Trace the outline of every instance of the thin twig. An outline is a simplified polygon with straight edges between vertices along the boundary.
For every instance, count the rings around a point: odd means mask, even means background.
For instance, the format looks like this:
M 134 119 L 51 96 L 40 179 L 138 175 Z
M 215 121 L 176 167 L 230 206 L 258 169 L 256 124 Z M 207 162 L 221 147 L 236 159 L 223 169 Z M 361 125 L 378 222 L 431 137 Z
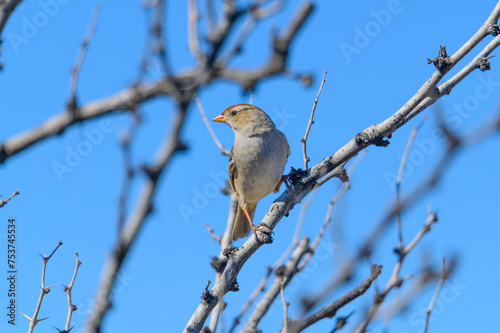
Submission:
M 164 36 L 165 34 L 164 22 L 165 22 L 164 16 L 165 10 L 165 0 L 157 0 L 154 10 L 154 14 L 153 33 L 154 46 L 153 50 L 159 57 L 159 59 L 165 74 L 168 75 L 171 73 L 170 66 L 165 48 Z
M 309 121 L 306 130 L 304 137 L 301 140 L 303 148 L 304 167 L 304 171 L 308 169 L 308 163 L 311 159 L 307 156 L 306 147 L 306 143 L 309 133 L 311 127 L 314 122 L 314 120 L 313 120 L 316 107 L 322 90 L 325 82 L 326 81 L 326 77 L 327 71 L 325 71 L 324 74 L 319 90 L 315 99 L 313 105 Z
M 68 105 L 68 110 L 73 110 L 77 108 L 76 93 L 79 75 L 82 66 L 89 46 L 93 36 L 96 29 L 99 14 L 102 4 L 100 3 L 95 6 L 88 28 L 87 32 L 82 42 L 79 54 L 78 53 L 77 59 L 72 69 L 71 74 L 69 94 Z
M 99 285 L 97 295 L 91 308 L 92 310 L 83 332 L 90 333 L 99 332 L 104 317 L 107 311 L 111 306 L 111 299 L 118 274 L 126 257 L 140 230 L 144 222 L 152 211 L 153 205 L 153 198 L 157 188 L 158 182 L 163 172 L 176 153 L 184 149 L 185 145 L 181 142 L 180 135 L 182 129 L 185 124 L 185 117 L 189 104 L 179 105 L 171 123 L 171 128 L 166 132 L 166 136 L 164 141 L 158 149 L 153 163 L 148 167 L 143 168 L 148 177 L 143 183 L 134 209 L 129 215 L 120 233 L 119 238 L 114 245 L 114 249 L 110 254 L 103 268 L 103 273 Z
M 213 229 L 214 228 L 212 228 L 207 224 L 204 225 L 207 230 L 211 235 L 214 240 L 216 240 L 220 245 L 221 239 L 221 237 L 216 234 L 215 233 Z
M 389 316 L 393 316 L 399 313 L 403 315 L 417 297 L 421 295 L 423 291 L 427 289 L 431 284 L 438 283 L 442 276 L 442 270 L 441 263 L 437 269 L 428 263 L 424 263 L 424 265 L 417 274 L 412 277 L 411 285 L 408 286 L 402 294 L 399 300 L 394 299 L 391 303 L 379 310 L 380 316 L 386 317 L 387 322 Z M 446 270 L 447 276 L 447 280 L 457 270 L 458 264 L 458 259 L 456 255 L 451 257 L 451 260 L 447 260 L 448 266 Z
M 427 232 L 431 231 L 431 227 L 437 220 L 437 215 L 429 209 L 428 216 L 424 225 L 421 229 L 415 236 L 409 244 L 398 252 L 399 256 L 399 260 L 394 267 L 393 272 L 384 289 L 382 292 L 377 292 L 372 304 L 366 315 L 366 317 L 362 323 L 358 327 L 355 332 L 360 333 L 365 332 L 369 324 L 378 311 L 381 305 L 390 291 L 394 288 L 399 288 L 410 276 L 400 277 L 400 271 L 404 260 L 407 256 L 415 247 Z
M 400 192 L 401 184 L 407 159 L 412 146 L 414 140 L 418 131 L 427 117 L 424 117 L 418 126 L 412 130 L 411 134 L 409 138 L 401 161 L 399 170 L 396 182 L 396 203 L 397 207 L 400 207 Z M 401 221 L 401 211 L 397 210 L 396 214 L 396 218 L 398 231 L 398 238 L 399 240 L 398 245 L 398 249 L 402 249 L 403 245 L 403 241 Z
M 141 116 L 138 110 L 132 113 L 133 119 L 128 132 L 121 138 L 121 145 L 123 154 L 124 174 L 122 188 L 120 194 L 119 201 L 117 225 L 117 235 L 119 236 L 125 222 L 127 211 L 128 200 L 130 195 L 131 184 L 133 179 L 136 174 L 132 162 L 131 145 L 134 140 L 141 122 Z
M 445 268 L 445 258 L 443 255 L 442 262 L 441 276 L 434 294 L 430 303 L 426 311 L 426 320 L 424 333 L 428 333 L 428 327 L 431 313 L 435 304 L 440 291 L 444 283 L 448 276 L 448 274 Z
M 231 245 L 231 237 L 237 210 L 238 206 L 238 201 L 236 193 L 235 193 L 227 182 L 227 186 L 225 192 L 230 196 L 229 210 L 228 217 L 226 225 L 226 229 L 222 237 L 219 237 L 220 250 L 219 257 L 213 259 L 212 264 L 216 271 L 215 277 L 217 281 L 219 279 L 228 259 L 225 254 L 225 250 Z M 210 322 L 209 326 L 210 332 L 215 332 L 220 318 L 223 312 L 226 305 L 222 299 L 214 309 L 211 315 Z
M 241 332 L 255 332 L 258 324 L 267 312 L 280 292 L 283 283 L 285 288 L 292 280 L 295 275 L 299 273 L 298 267 L 299 263 L 305 254 L 310 252 L 309 243 L 309 237 L 303 237 L 295 249 L 287 262 L 276 270 L 275 278 L 273 282 L 269 287 L 256 306 L 253 312 Z M 234 329 L 234 324 L 232 330 Z
M 311 253 L 308 253 L 304 259 L 299 266 L 299 270 L 304 269 L 307 264 L 314 254 L 314 252 L 319 244 L 325 233 L 327 226 L 331 222 L 331 218 L 335 204 L 343 197 L 346 192 L 350 187 L 350 180 L 346 181 L 340 189 L 329 203 L 326 215 L 323 224 L 314 240 L 311 245 Z M 349 180 L 356 166 L 359 164 L 364 157 L 367 151 L 363 151 L 354 161 L 349 167 L 348 176 Z
M 197 0 L 188 0 L 188 46 L 189 50 L 194 57 L 199 58 L 201 54 L 199 47 L 198 30 L 198 25 L 199 15 L 197 9 Z
M 202 118 L 214 141 L 221 151 L 223 155 L 229 156 L 230 152 L 226 149 L 218 139 L 209 122 L 206 116 L 200 100 L 196 95 L 195 100 L 196 102 Z
M 299 242 L 298 237 L 306 215 L 306 213 L 317 192 L 315 190 L 310 197 L 301 205 L 301 209 L 296 227 L 293 238 L 289 246 L 280 257 L 273 265 L 268 268 L 266 273 L 245 303 L 237 317 L 234 318 L 232 326 L 229 332 L 233 332 L 239 324 L 241 320 L 258 296 L 263 292 L 265 287 L 273 272 L 279 267 L 283 264 L 290 254 L 297 246 Z
M 333 318 L 336 314 L 338 310 L 366 292 L 381 273 L 382 266 L 372 264 L 370 275 L 357 286 L 353 289 L 335 301 L 327 305 L 315 313 L 304 319 L 299 321 L 292 321 L 290 324 L 290 333 L 298 333 L 315 323 L 325 318 Z
M 0 200 L 0 207 L 2 207 L 8 203 L 13 197 L 21 193 L 16 189 L 11 196 L 10 196 L 4 200 Z
M 66 319 L 65 331 L 68 332 L 72 329 L 70 327 L 71 323 L 72 313 L 77 310 L 77 306 L 72 303 L 72 300 L 71 293 L 77 274 L 79 267 L 82 263 L 82 261 L 80 261 L 78 257 L 78 253 L 75 253 L 76 260 L 76 264 L 73 276 L 71 281 L 69 285 L 64 287 L 64 290 L 67 294 L 68 308 L 67 321 Z
M 283 320 L 283 328 L 282 332 L 288 332 L 288 324 L 287 326 L 288 320 L 288 309 L 289 303 L 286 301 L 284 291 L 285 282 L 285 278 L 283 277 L 281 282 L 280 285 L 280 292 L 283 305 L 283 313 L 284 311 Z
M 42 270 L 41 285 L 39 298 L 33 315 L 31 318 L 25 314 L 21 312 L 29 321 L 29 328 L 28 333 L 32 333 L 36 325 L 41 321 L 49 318 L 47 317 L 38 320 L 38 316 L 44 296 L 49 293 L 52 286 L 48 287 L 45 286 L 45 275 L 47 263 L 57 250 L 63 243 L 60 240 L 56 247 L 48 257 L 45 253 L 42 257 Z

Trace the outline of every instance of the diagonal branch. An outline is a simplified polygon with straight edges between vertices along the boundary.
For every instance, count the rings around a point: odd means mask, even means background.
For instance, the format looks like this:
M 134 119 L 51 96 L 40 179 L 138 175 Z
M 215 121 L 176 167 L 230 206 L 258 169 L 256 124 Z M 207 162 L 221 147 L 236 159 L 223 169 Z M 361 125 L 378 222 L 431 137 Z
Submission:
M 21 193 L 17 190 L 15 190 L 13 194 L 4 200 L 0 200 L 0 207 L 2 207 L 8 203 L 13 197 L 20 194 Z
M 275 37 L 273 41 L 273 53 L 265 66 L 254 70 L 239 70 L 228 68 L 221 68 L 220 73 L 220 77 L 224 79 L 237 82 L 246 90 L 254 90 L 259 78 L 263 76 L 270 76 L 285 72 L 290 46 L 300 28 L 302 27 L 311 14 L 314 7 L 311 2 L 305 2 L 296 15 L 288 28 L 284 31 L 280 37 Z
M 75 282 L 79 267 L 82 263 L 82 261 L 80 261 L 78 257 L 78 253 L 75 253 L 76 261 L 76 263 L 74 273 L 71 281 L 69 285 L 64 287 L 64 290 L 67 294 L 68 307 L 68 311 L 67 318 L 65 326 L 65 331 L 68 332 L 71 330 L 70 325 L 71 325 L 72 313 L 77 310 L 77 306 L 72 303 L 72 297 L 71 292 Z
M 153 164 L 145 170 L 149 177 L 143 185 L 138 198 L 139 198 L 134 211 L 132 211 L 120 233 L 119 239 L 113 252 L 108 259 L 104 267 L 94 306 L 91 307 L 92 311 L 86 325 L 84 332 L 88 333 L 95 332 L 99 332 L 104 315 L 111 306 L 110 298 L 117 275 L 132 244 L 135 240 L 140 229 L 153 208 L 153 198 L 159 180 L 175 153 L 184 148 L 180 140 L 180 133 L 185 123 L 184 119 L 187 111 L 188 105 L 180 105 L 175 115 L 172 123 L 172 127 L 163 144 L 158 150 L 156 158 Z
M 337 300 L 327 305 L 320 310 L 305 319 L 298 321 L 293 321 L 289 324 L 291 328 L 286 333 L 291 333 L 300 332 L 322 319 L 327 318 L 333 318 L 336 314 L 338 310 L 366 292 L 381 273 L 383 267 L 373 263 L 370 275 L 352 290 Z
M 4 0 L 3 3 L 0 3 L 0 45 L 2 40 L 1 35 L 6 24 L 10 16 L 16 8 L 21 2 L 23 0 Z M 2 65 L 0 62 L 0 70 L 2 69 Z M 1 53 L 1 47 L 0 49 L 0 55 Z
M 195 100 L 196 102 L 202 118 L 208 130 L 214 141 L 221 151 L 222 154 L 228 156 L 230 155 L 230 153 L 223 145 L 219 140 L 216 135 L 210 123 L 207 118 L 200 100 L 196 95 Z
M 400 250 L 399 255 L 399 260 L 394 267 L 393 272 L 383 291 L 376 293 L 374 300 L 367 314 L 365 319 L 358 327 L 355 332 L 360 333 L 365 332 L 369 324 L 378 311 L 383 302 L 390 291 L 395 288 L 399 288 L 406 279 L 406 277 L 400 277 L 400 272 L 405 258 L 414 248 L 418 244 L 425 234 L 431 230 L 431 226 L 437 221 L 437 215 L 431 211 L 430 211 L 423 227 L 415 236 L 411 242 L 405 247 Z
M 441 276 L 431 301 L 426 311 L 426 321 L 425 326 L 424 333 L 428 333 L 428 328 L 430 316 L 442 286 L 447 278 L 449 274 L 446 270 L 445 267 L 445 259 L 443 256 L 442 261 L 442 263 Z
M 276 275 L 273 283 L 264 295 L 252 314 L 242 332 L 255 332 L 257 325 L 269 309 L 275 299 L 280 293 L 282 286 L 285 287 L 292 279 L 295 274 L 299 272 L 298 268 L 300 261 L 304 255 L 310 252 L 309 243 L 309 238 L 303 237 L 295 249 L 290 259 L 285 265 L 281 266 L 276 269 Z
M 29 327 L 28 332 L 31 333 L 33 332 L 34 328 L 39 322 L 44 320 L 49 317 L 38 319 L 38 316 L 44 296 L 50 292 L 50 287 L 45 287 L 45 277 L 46 267 L 48 262 L 57 250 L 63 243 L 60 240 L 58 244 L 50 255 L 48 256 L 44 254 L 42 257 L 42 270 L 41 285 L 39 298 L 33 315 L 31 318 L 26 315 L 22 313 L 29 321 Z
M 82 66 L 89 46 L 95 31 L 99 14 L 102 4 L 97 4 L 94 9 L 88 29 L 83 41 L 82 40 L 81 48 L 79 53 L 75 64 L 72 69 L 71 75 L 68 104 L 68 108 L 73 110 L 77 108 L 76 94 L 79 75 Z
M 304 137 L 301 140 L 303 148 L 304 167 L 304 171 L 308 169 L 308 163 L 311 159 L 307 156 L 306 145 L 306 144 L 309 133 L 311 127 L 314 122 L 313 117 L 314 119 L 315 110 L 322 90 L 325 82 L 326 81 L 326 77 L 327 71 L 325 71 L 324 74 L 318 93 L 315 100 L 314 101 L 313 106 L 308 124 L 306 130 Z
M 413 97 L 393 115 L 380 123 L 369 127 L 360 133 L 333 154 L 325 158 L 320 162 L 312 167 L 307 175 L 295 175 L 294 190 L 286 190 L 271 206 L 263 221 L 270 229 L 274 228 L 284 216 L 314 188 L 317 181 L 336 168 L 341 166 L 369 145 L 386 146 L 390 143 L 385 137 L 391 137 L 394 132 L 405 124 L 405 120 L 415 109 L 414 115 L 420 113 L 427 107 L 424 100 L 435 93 L 437 84 L 450 69 L 492 31 L 500 14 L 500 1 L 488 19 L 475 36 L 479 34 L 478 40 L 470 40 L 451 57 L 452 61 L 449 67 L 444 69 L 439 69 L 427 80 Z M 245 262 L 262 246 L 262 242 L 257 242 L 254 236 L 247 240 L 243 246 L 228 253 L 228 263 L 221 277 L 203 299 L 186 326 L 185 332 L 199 332 L 209 314 L 226 293 L 233 290 L 238 275 Z

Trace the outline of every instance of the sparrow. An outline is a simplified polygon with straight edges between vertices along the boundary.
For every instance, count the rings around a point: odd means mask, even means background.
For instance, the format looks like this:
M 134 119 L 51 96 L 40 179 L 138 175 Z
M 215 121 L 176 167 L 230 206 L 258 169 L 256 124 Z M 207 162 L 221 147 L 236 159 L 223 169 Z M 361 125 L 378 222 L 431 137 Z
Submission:
M 290 179 L 283 173 L 290 151 L 288 142 L 284 134 L 278 130 L 273 122 L 265 112 L 256 106 L 248 104 L 237 104 L 229 107 L 216 117 L 212 121 L 226 123 L 231 127 L 235 135 L 233 147 L 230 153 L 229 168 L 229 181 L 232 188 L 236 193 L 239 203 L 233 227 L 232 236 L 233 241 L 249 235 L 251 228 L 258 242 L 257 232 L 273 233 L 263 222 L 256 226 L 252 222 L 258 201 L 272 192 L 278 192 L 283 181 L 288 189 L 291 184 Z

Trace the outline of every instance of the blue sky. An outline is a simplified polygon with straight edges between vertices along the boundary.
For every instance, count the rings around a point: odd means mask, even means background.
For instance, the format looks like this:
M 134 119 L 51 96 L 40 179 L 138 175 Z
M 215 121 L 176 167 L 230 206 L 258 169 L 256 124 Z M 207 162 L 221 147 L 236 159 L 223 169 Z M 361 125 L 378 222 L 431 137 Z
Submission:
M 329 70 L 308 142 L 311 166 L 337 150 L 364 128 L 384 120 L 400 108 L 434 72 L 434 66 L 426 64 L 427 58 L 436 57 L 441 44 L 452 54 L 475 33 L 493 9 L 495 2 L 482 0 L 471 2 L 434 1 L 431 6 L 423 1 L 341 2 L 318 1 L 314 14 L 301 31 L 291 49 L 289 68 L 299 73 L 313 73 L 317 80 L 309 89 L 290 79 L 281 77 L 264 81 L 254 94 L 254 103 L 266 111 L 287 137 L 292 151 L 286 169 L 303 167 L 301 142 L 323 72 Z M 75 126 L 15 156 L 0 166 L 2 199 L 17 189 L 22 193 L 0 210 L 0 236 L 5 236 L 7 218 L 14 217 L 18 224 L 18 310 L 31 315 L 38 299 L 41 268 L 40 253 L 51 252 L 59 240 L 65 242 L 48 264 L 47 285 L 69 284 L 74 268 L 74 252 L 78 252 L 82 262 L 72 296 L 79 308 L 73 319 L 77 333 L 83 326 L 104 263 L 116 238 L 117 203 L 124 170 L 118 138 L 127 131 L 131 118 L 126 114 L 116 114 Z M 221 156 L 193 103 L 182 136 L 189 149 L 175 157 L 155 196 L 156 208 L 139 235 L 122 270 L 113 298 L 114 307 L 104 321 L 105 332 L 181 331 L 196 308 L 207 280 L 215 280 L 209 257 L 219 254 L 219 248 L 204 228 L 205 223 L 221 234 L 226 224 L 228 198 L 214 190 L 227 173 L 227 157 Z M 500 230 L 498 134 L 460 152 L 435 190 L 403 214 L 404 240 L 409 241 L 426 221 L 428 203 L 439 213 L 439 221 L 406 260 L 401 275 L 419 271 L 423 255 L 429 254 L 436 266 L 443 255 L 460 257 L 460 266 L 444 288 L 431 324 L 431 331 L 490 331 L 494 310 L 500 306 L 495 289 L 499 256 L 495 248 Z M 0 141 L 40 124 L 63 110 L 68 96 L 70 73 L 96 1 L 24 1 L 13 14 L 3 32 L 0 81 L 0 104 L 3 112 L 0 124 Z M 395 198 L 393 179 L 411 131 L 422 120 L 422 114 L 394 134 L 388 148 L 371 147 L 351 178 L 352 187 L 334 211 L 335 222 L 341 229 L 330 226 L 314 260 L 287 294 L 292 319 L 299 316 L 300 296 L 317 293 L 335 273 L 339 263 L 338 238 L 343 239 L 344 252 L 352 256 Z M 138 1 L 103 1 L 97 29 L 82 69 L 78 90 L 78 101 L 85 103 L 103 98 L 130 86 L 135 80 L 145 44 L 148 17 Z M 453 130 L 463 134 L 492 118 L 498 108 L 500 77 L 495 57 L 490 72 L 473 72 L 439 103 Z M 274 244 L 264 246 L 246 263 L 239 277 L 240 292 L 226 294 L 228 309 L 223 318 L 228 327 L 264 274 L 290 244 L 300 211 L 300 204 L 276 227 Z M 174 112 L 172 101 L 161 97 L 143 104 L 143 122 L 132 150 L 135 164 L 151 162 Z M 424 112 L 428 117 L 416 139 L 401 189 L 407 194 L 429 174 L 445 149 L 435 136 L 435 107 Z M 267 61 L 271 27 L 284 28 L 300 2 L 289 1 L 283 11 L 259 25 L 231 66 L 250 69 Z M 172 0 L 166 7 L 167 51 L 175 72 L 195 64 L 187 48 L 187 18 L 185 2 Z M 198 93 L 209 119 L 229 106 L 250 100 L 236 85 L 219 81 Z M 323 222 L 329 201 L 341 185 L 335 178 L 319 190 L 306 216 L 301 235 L 314 238 Z M 422 317 L 435 289 L 432 285 L 414 301 L 414 307 L 391 320 L 391 332 L 423 332 Z M 45 297 L 40 316 L 51 316 L 36 328 L 40 333 L 65 326 L 66 298 L 60 285 Z M 380 239 L 372 261 L 385 266 L 376 286 L 383 288 L 397 259 L 392 252 L 398 241 L 394 226 Z M 71 172 L 58 176 L 53 165 L 64 162 L 87 139 L 88 133 L 100 133 L 100 139 L 90 145 L 89 153 L 71 167 Z M 279 298 L 259 326 L 266 332 L 276 332 L 282 324 L 282 304 Z M 355 327 L 374 292 L 373 288 L 338 313 L 343 316 L 358 308 L 347 330 Z M 214 130 L 226 148 L 230 148 L 234 137 L 230 127 L 214 123 Z M 25 332 L 28 321 L 18 315 L 16 328 L 6 324 L 5 315 L 0 323 L 2 332 Z M 259 202 L 255 217 L 261 219 L 277 195 L 273 193 Z M 334 326 L 333 320 L 324 320 L 307 332 L 325 332 Z M 358 284 L 368 273 L 369 263 L 363 263 L 356 272 L 353 283 Z M 477 53 L 472 53 L 449 73 L 454 74 Z M 6 281 L 2 278 L 0 300 L 4 309 Z M 181 211 L 187 205 L 198 213 L 187 217 Z M 153 65 L 147 80 L 157 79 L 158 71 Z M 142 175 L 132 184 L 136 194 L 143 180 Z M 331 302 L 348 289 L 343 288 L 329 297 Z M 378 322 L 372 326 L 375 331 L 383 326 Z

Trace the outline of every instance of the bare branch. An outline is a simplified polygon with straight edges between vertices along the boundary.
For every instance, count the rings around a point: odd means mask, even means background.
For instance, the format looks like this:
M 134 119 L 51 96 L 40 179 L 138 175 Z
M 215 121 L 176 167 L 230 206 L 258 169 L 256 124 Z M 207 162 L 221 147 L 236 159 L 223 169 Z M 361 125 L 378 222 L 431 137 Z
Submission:
M 301 28 L 313 10 L 313 4 L 310 2 L 305 2 L 302 6 L 290 25 L 280 37 L 274 39 L 273 44 L 273 52 L 267 64 L 260 68 L 255 70 L 239 70 L 228 68 L 222 68 L 219 73 L 222 78 L 240 83 L 244 90 L 253 90 L 255 87 L 260 77 L 265 76 L 266 77 L 285 72 L 287 56 L 291 43 L 299 29 Z
M 231 237 L 235 218 L 238 206 L 238 201 L 236 193 L 235 193 L 227 182 L 227 186 L 225 190 L 230 197 L 229 212 L 227 221 L 226 225 L 226 229 L 223 235 L 219 241 L 221 248 L 220 253 L 218 258 L 214 257 L 211 263 L 212 267 L 216 270 L 216 280 L 220 279 L 220 276 L 224 269 L 228 259 L 226 255 L 226 249 L 230 248 L 231 242 Z M 209 326 L 210 332 L 215 332 L 217 327 L 218 321 L 225 307 L 225 304 L 222 300 L 215 308 L 211 315 L 210 325 Z
M 229 156 L 230 152 L 226 149 L 218 139 L 209 122 L 206 116 L 202 105 L 200 100 L 196 95 L 195 100 L 196 102 L 202 118 L 208 130 L 214 141 L 221 151 L 223 155 Z
M 13 197 L 21 193 L 16 189 L 11 196 L 10 196 L 4 200 L 0 200 L 0 207 L 2 207 L 8 203 Z
M 233 324 L 229 332 L 233 332 L 243 316 L 244 316 L 258 296 L 263 292 L 268 280 L 273 272 L 279 267 L 283 264 L 290 254 L 296 248 L 299 243 L 299 235 L 307 210 L 315 196 L 316 192 L 312 192 L 314 193 L 308 198 L 308 200 L 301 205 L 301 209 L 299 217 L 292 241 L 289 246 L 281 256 L 272 266 L 268 268 L 266 273 L 245 303 L 237 317 L 234 319 Z
M 0 5 L 0 36 L 6 23 L 8 19 L 17 6 L 22 0 L 5 0 Z
M 266 314 L 273 302 L 280 293 L 281 288 L 286 286 L 292 280 L 293 276 L 299 272 L 298 267 L 300 261 L 304 255 L 310 251 L 309 244 L 309 238 L 305 237 L 300 241 L 286 265 L 280 267 L 276 269 L 276 275 L 274 281 L 257 305 L 255 309 L 244 328 L 243 327 L 242 332 L 255 332 L 258 324 L 264 315 Z
M 193 56 L 198 58 L 202 55 L 199 48 L 198 25 L 199 15 L 197 9 L 197 0 L 189 0 L 188 3 L 188 44 L 189 50 Z
M 71 281 L 69 285 L 64 287 L 64 290 L 67 294 L 68 307 L 68 311 L 67 318 L 65 326 L 65 331 L 68 332 L 71 330 L 70 327 L 71 323 L 72 313 L 77 310 L 77 306 L 72 303 L 71 293 L 77 274 L 79 267 L 82 263 L 79 259 L 78 257 L 78 253 L 75 253 L 76 260 L 76 264 L 73 276 Z
M 204 225 L 207 230 L 215 241 L 216 241 L 220 244 L 221 241 L 221 237 L 216 234 L 215 233 L 213 229 L 214 228 L 212 228 L 207 224 Z
M 70 110 L 75 110 L 77 107 L 76 93 L 78 80 L 80 71 L 82 66 L 89 46 L 95 31 L 97 24 L 99 13 L 103 5 L 99 3 L 95 6 L 89 25 L 88 29 L 83 41 L 82 40 L 81 48 L 71 72 L 71 76 L 69 92 L 68 104 L 67 108 Z
M 425 119 L 425 116 L 422 121 L 417 127 L 413 129 L 407 143 L 400 166 L 396 183 L 396 204 L 399 208 L 400 204 L 400 189 L 406 163 L 411 147 L 418 131 L 422 124 Z M 398 239 L 399 237 L 398 249 L 401 249 L 403 246 L 402 230 L 401 223 L 401 212 L 399 209 L 396 213 L 396 218 L 398 230 Z
M 124 259 L 136 237 L 143 223 L 153 208 L 153 199 L 159 179 L 170 161 L 173 155 L 184 147 L 180 140 L 180 133 L 183 126 L 188 105 L 179 106 L 172 122 L 172 127 L 167 137 L 162 145 L 158 150 L 156 158 L 153 164 L 144 170 L 148 176 L 147 181 L 142 186 L 135 209 L 129 216 L 120 234 L 119 239 L 105 265 L 94 305 L 91 307 L 92 311 L 86 325 L 84 332 L 88 333 L 99 332 L 103 317 L 111 305 L 110 300 L 111 295 L 116 278 Z
M 286 301 L 284 291 L 284 286 L 285 284 L 284 277 L 280 284 L 280 290 L 283 306 L 284 315 L 283 322 L 283 328 L 282 332 L 287 332 L 288 330 L 288 322 L 289 320 L 288 315 L 288 311 L 289 303 Z
M 381 273 L 382 267 L 374 264 L 372 266 L 370 275 L 352 290 L 335 301 L 322 308 L 322 309 L 310 316 L 300 321 L 291 321 L 289 333 L 301 332 L 303 330 L 322 319 L 327 318 L 333 318 L 336 314 L 338 310 L 366 292 Z
M 468 134 L 461 138 L 449 138 L 448 149 L 442 156 L 426 179 L 397 204 L 393 204 L 388 210 L 386 214 L 376 226 L 373 230 L 369 232 L 367 237 L 363 242 L 355 256 L 344 261 L 344 264 L 338 269 L 339 273 L 337 275 L 320 294 L 308 300 L 308 303 L 315 304 L 334 291 L 342 284 L 350 280 L 355 269 L 363 259 L 368 257 L 376 243 L 391 224 L 395 218 L 398 211 L 402 212 L 420 199 L 427 193 L 437 186 L 442 178 L 443 173 L 448 168 L 456 154 L 461 150 L 457 149 L 462 146 L 470 146 L 495 133 L 500 130 L 500 114 L 497 118 L 490 120 L 479 126 Z M 450 132 L 447 128 L 442 130 L 446 132 Z M 442 127 L 446 125 L 442 124 Z
M 131 145 L 134 140 L 140 124 L 142 120 L 139 112 L 136 109 L 133 113 L 133 119 L 129 130 L 121 139 L 121 144 L 123 155 L 124 175 L 121 192 L 120 193 L 118 208 L 117 231 L 117 235 L 119 236 L 125 222 L 130 189 L 132 180 L 136 174 L 133 166 L 131 152 Z
M 1 35 L 5 26 L 5 25 L 8 20 L 10 16 L 16 8 L 17 6 L 22 0 L 4 0 L 0 5 L 0 44 L 1 42 Z M 0 70 L 1 70 L 3 66 L 1 62 L 0 65 Z M 1 47 L 0 49 L 0 55 L 1 53 Z
M 426 311 L 426 320 L 424 333 L 428 333 L 428 328 L 430 316 L 440 291 L 444 283 L 448 276 L 448 274 L 445 268 L 445 259 L 443 256 L 442 261 L 441 277 L 436 288 L 435 292 L 429 305 Z
M 158 55 L 159 59 L 164 71 L 165 75 L 170 75 L 171 71 L 165 47 L 164 37 L 165 33 L 164 20 L 165 4 L 165 0 L 157 0 L 154 9 L 153 35 L 153 51 Z
M 309 121 L 306 130 L 304 137 L 301 140 L 303 148 L 304 167 L 304 171 L 308 169 L 308 163 L 310 159 L 307 155 L 306 148 L 306 144 L 309 133 L 311 127 L 314 122 L 313 120 L 316 107 L 324 84 L 326 80 L 326 77 L 327 71 L 325 71 L 324 74 L 320 87 L 315 100 L 314 101 Z
M 365 319 L 358 327 L 355 332 L 360 333 L 365 332 L 369 324 L 378 311 L 381 305 L 390 291 L 395 287 L 399 288 L 408 277 L 401 278 L 399 275 L 404 259 L 428 231 L 430 231 L 431 227 L 437 220 L 437 215 L 430 210 L 425 223 L 422 228 L 408 245 L 398 253 L 399 257 L 399 260 L 394 267 L 393 272 L 383 291 L 376 293 L 374 300 L 367 314 Z
M 23 313 L 23 314 L 29 321 L 29 328 L 28 332 L 31 333 L 33 332 L 34 328 L 39 322 L 44 320 L 49 317 L 38 319 L 38 316 L 44 296 L 50 292 L 50 287 L 45 287 L 45 275 L 47 263 L 57 250 L 63 243 L 60 240 L 58 244 L 53 251 L 49 256 L 45 255 L 42 256 L 42 269 L 41 286 L 39 298 L 33 315 L 30 319 L 27 315 Z

